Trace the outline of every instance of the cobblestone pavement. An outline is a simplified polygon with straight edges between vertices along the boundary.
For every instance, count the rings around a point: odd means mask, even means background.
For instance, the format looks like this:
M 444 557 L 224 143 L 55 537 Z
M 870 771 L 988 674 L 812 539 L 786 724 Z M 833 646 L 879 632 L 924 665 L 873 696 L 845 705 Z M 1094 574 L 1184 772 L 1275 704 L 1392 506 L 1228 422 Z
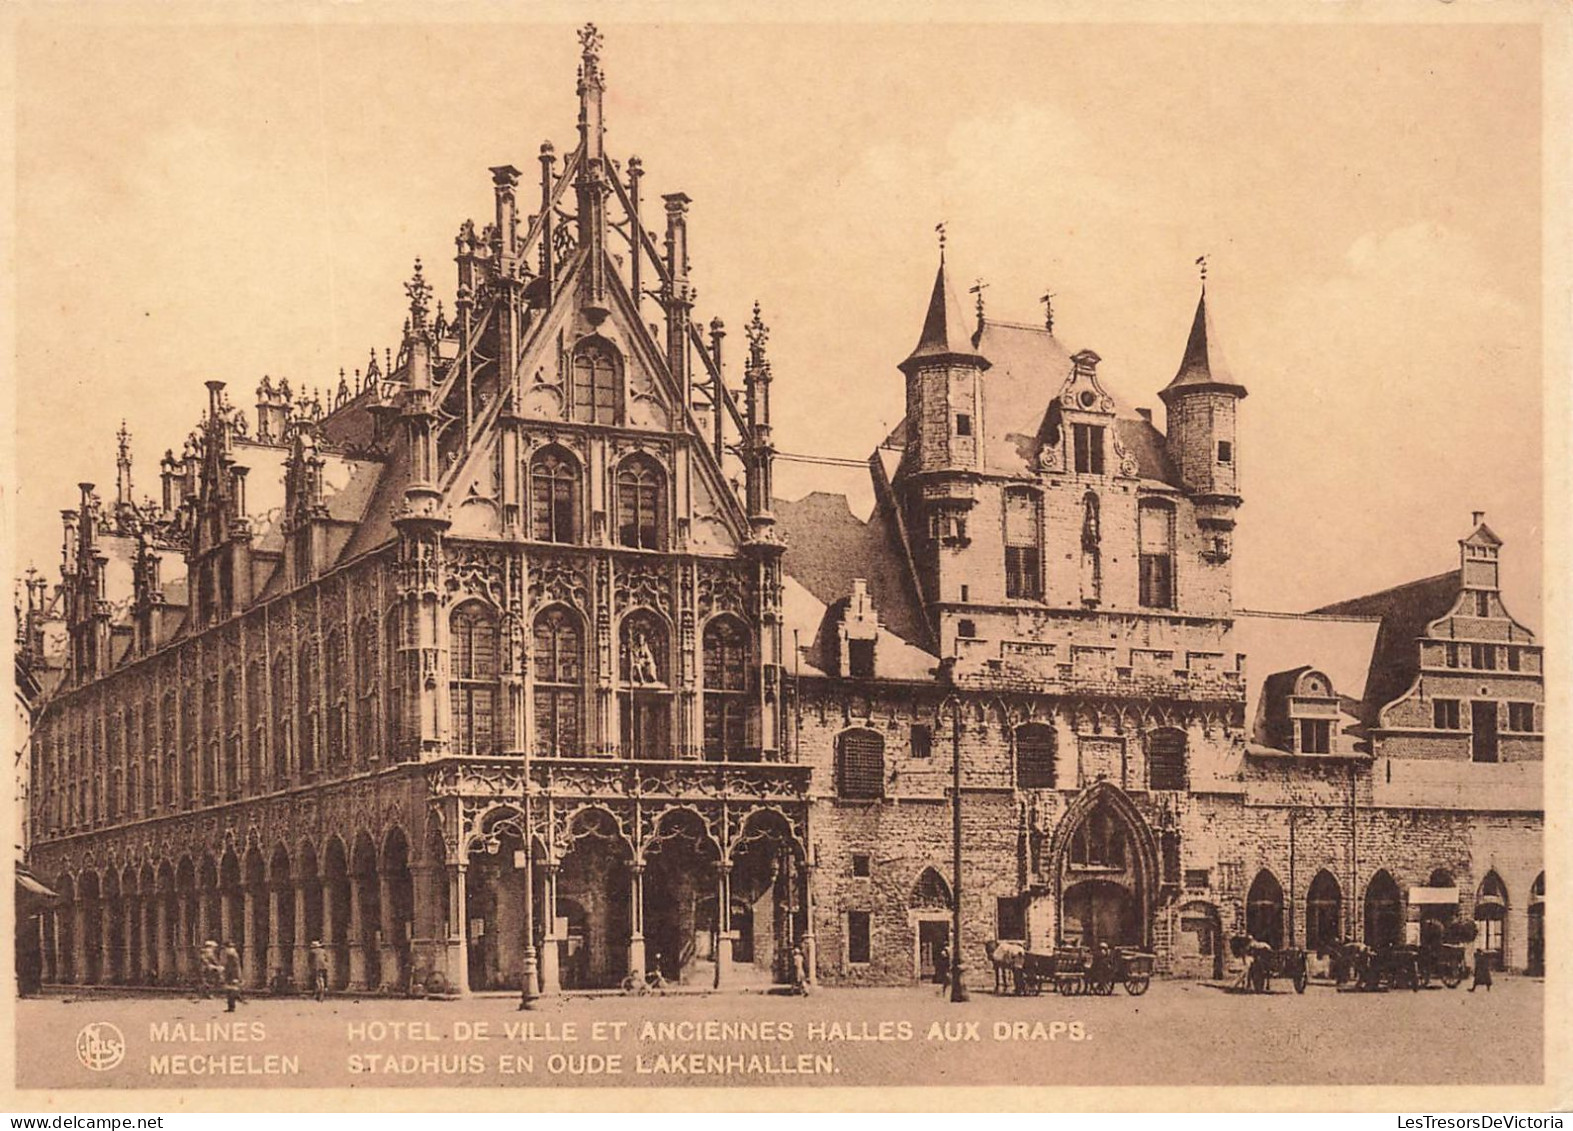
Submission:
M 39 1087 L 606 1086 L 1048 1084 L 1499 1084 L 1539 1082 L 1542 1072 L 1542 983 L 1524 978 L 1500 978 L 1491 993 L 1439 989 L 1361 995 L 1314 983 L 1303 997 L 1284 989 L 1266 996 L 1236 994 L 1205 984 L 1158 981 L 1145 996 L 1012 998 L 977 992 L 969 1003 L 949 1003 L 934 988 L 818 990 L 808 998 L 752 994 L 553 998 L 527 1014 L 502 995 L 459 1001 L 253 999 L 227 1015 L 223 1002 L 170 997 L 54 997 L 22 1001 L 18 1008 L 18 1086 Z

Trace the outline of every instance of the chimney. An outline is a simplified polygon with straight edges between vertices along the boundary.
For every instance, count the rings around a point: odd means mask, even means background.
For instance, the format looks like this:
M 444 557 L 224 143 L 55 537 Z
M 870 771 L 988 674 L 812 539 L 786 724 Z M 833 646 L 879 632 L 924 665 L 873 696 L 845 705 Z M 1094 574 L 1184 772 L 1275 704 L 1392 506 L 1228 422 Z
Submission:
M 1484 522 L 1485 516 L 1485 512 L 1481 511 L 1472 511 L 1472 527 L 1479 528 Z
M 1152 413 L 1152 409 L 1147 407 L 1138 407 L 1136 410 L 1138 416 L 1147 423 L 1151 424 L 1153 418 Z

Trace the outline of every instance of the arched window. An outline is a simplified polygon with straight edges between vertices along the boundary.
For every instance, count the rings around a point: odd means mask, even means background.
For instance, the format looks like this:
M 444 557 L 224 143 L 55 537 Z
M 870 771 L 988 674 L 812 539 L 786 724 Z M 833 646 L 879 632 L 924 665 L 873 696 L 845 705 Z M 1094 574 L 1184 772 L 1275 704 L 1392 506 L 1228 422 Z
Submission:
M 179 767 L 179 746 L 177 730 L 177 708 L 176 693 L 171 690 L 164 693 L 160 715 L 161 719 L 161 734 L 165 763 L 163 800 L 166 808 L 173 809 L 179 805 L 180 772 Z
M 1175 604 L 1174 546 L 1174 511 L 1170 505 L 1154 500 L 1143 500 L 1139 506 L 1139 538 L 1140 604 L 1145 607 L 1160 608 L 1173 608 Z
M 291 659 L 286 652 L 281 651 L 273 658 L 272 695 L 274 721 L 273 734 L 273 786 L 280 789 L 290 781 L 293 746 L 292 721 L 293 687 Z
M 402 609 L 396 605 L 386 615 L 384 622 L 384 646 L 383 653 L 386 719 L 384 736 L 389 759 L 397 760 L 412 729 L 407 713 L 408 696 L 406 674 L 407 659 L 404 647 Z
M 749 634 L 735 618 L 723 616 L 713 619 L 705 628 L 703 640 L 704 700 L 704 753 L 708 760 L 738 759 L 746 756 L 748 708 Z
M 244 731 L 241 709 L 242 705 L 238 673 L 234 667 L 230 667 L 224 675 L 224 705 L 227 716 L 221 738 L 222 782 L 222 795 L 230 800 L 240 797 L 240 775 L 241 745 L 244 740 Z
M 1306 907 L 1305 938 L 1307 949 L 1316 950 L 1327 947 L 1339 941 L 1341 933 L 1341 889 L 1335 877 L 1324 869 L 1317 873 L 1308 890 Z
M 143 812 L 150 815 L 157 809 L 159 801 L 159 786 L 161 758 L 157 727 L 158 719 L 154 698 L 150 695 L 145 698 L 142 713 L 143 739 L 143 750 L 146 766 L 143 782 L 144 795 L 143 802 Z
M 572 757 L 581 754 L 580 729 L 583 672 L 581 636 L 577 616 L 563 607 L 552 607 L 541 612 L 535 620 L 533 641 L 535 753 L 545 756 Z
M 1148 740 L 1148 766 L 1149 790 L 1183 790 L 1187 788 L 1187 773 L 1186 760 L 1187 742 L 1185 732 L 1175 728 L 1163 728 L 1152 733 Z
M 1071 865 L 1078 868 L 1093 869 L 1124 870 L 1127 863 L 1126 831 L 1123 821 L 1105 801 L 1099 803 L 1072 834 L 1069 856 Z
M 345 639 L 342 630 L 334 628 L 327 637 L 325 659 L 325 689 L 328 699 L 326 719 L 326 764 L 335 772 L 341 771 L 346 761 L 349 686 Z
M 1056 749 L 1055 732 L 1051 726 L 1039 723 L 1027 723 L 1016 728 L 1016 767 L 1017 787 L 1023 789 L 1054 788 L 1056 784 Z
M 952 908 L 952 893 L 949 885 L 934 867 L 927 867 L 919 876 L 909 897 L 909 906 L 913 909 L 943 909 L 948 910 Z
M 1005 491 L 1004 546 L 1007 599 L 1042 599 L 1041 507 L 1038 493 L 1027 489 L 1013 488 Z
M 884 798 L 885 786 L 884 761 L 884 739 L 876 732 L 865 729 L 852 729 L 842 733 L 837 740 L 836 786 L 838 796 L 844 799 L 861 800 Z
M 646 759 L 668 758 L 670 746 L 669 636 L 665 622 L 648 610 L 636 610 L 623 617 L 620 627 L 620 670 L 622 710 L 622 746 L 625 756 Z
M 497 620 L 489 608 L 477 601 L 469 601 L 455 609 L 450 619 L 451 707 L 451 750 L 461 754 L 490 754 L 497 746 L 498 728 L 496 722 L 500 673 Z
M 1256 876 L 1248 892 L 1246 910 L 1246 920 L 1247 932 L 1251 938 L 1279 949 L 1283 946 L 1284 930 L 1284 898 L 1281 884 L 1270 870 L 1262 869 Z
M 581 342 L 573 351 L 572 419 L 579 422 L 615 425 L 618 416 L 620 359 L 611 344 L 603 339 L 590 338 Z
M 379 701 L 379 679 L 381 671 L 376 622 L 368 617 L 362 617 L 355 626 L 355 664 L 358 688 L 358 698 L 356 722 L 357 732 L 355 762 L 359 764 L 378 760 L 377 728 L 381 713 Z
M 579 541 L 579 510 L 580 478 L 578 466 L 567 453 L 555 448 L 545 448 L 530 460 L 530 481 L 531 535 L 537 541 L 561 543 L 575 543 Z
M 1495 870 L 1491 870 L 1484 877 L 1477 892 L 1474 914 L 1480 928 L 1478 948 L 1487 953 L 1493 969 L 1500 970 L 1504 968 L 1505 958 L 1505 931 L 1508 909 L 1508 893 L 1504 882 Z
M 620 546 L 645 549 L 663 549 L 665 545 L 665 478 L 660 468 L 653 460 L 641 455 L 633 455 L 624 460 L 618 467 L 616 478 L 617 500 L 617 541 Z
M 268 719 L 267 706 L 266 668 L 262 660 L 254 660 L 248 664 L 246 683 L 247 711 L 242 727 L 242 736 L 246 746 L 245 784 L 248 791 L 254 793 L 262 791 L 265 771 L 265 738 Z
M 308 639 L 299 649 L 297 709 L 298 772 L 305 781 L 314 777 L 319 767 L 318 700 L 320 690 L 315 643 Z
M 1394 878 L 1385 870 L 1379 870 L 1367 885 L 1364 903 L 1364 943 L 1373 948 L 1394 945 L 1402 941 L 1404 916 L 1400 890 Z

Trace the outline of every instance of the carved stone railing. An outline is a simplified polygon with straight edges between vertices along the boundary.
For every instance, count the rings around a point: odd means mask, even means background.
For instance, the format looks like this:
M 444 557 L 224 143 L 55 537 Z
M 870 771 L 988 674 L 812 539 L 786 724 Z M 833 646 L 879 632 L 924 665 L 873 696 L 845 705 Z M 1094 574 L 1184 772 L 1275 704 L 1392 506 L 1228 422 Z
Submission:
M 562 797 L 737 800 L 742 801 L 801 801 L 807 799 L 812 767 L 785 763 L 628 760 L 607 758 L 535 758 L 529 760 L 534 795 Z M 433 796 L 473 795 L 516 797 L 523 791 L 523 759 L 502 757 L 449 758 L 427 767 L 428 784 Z

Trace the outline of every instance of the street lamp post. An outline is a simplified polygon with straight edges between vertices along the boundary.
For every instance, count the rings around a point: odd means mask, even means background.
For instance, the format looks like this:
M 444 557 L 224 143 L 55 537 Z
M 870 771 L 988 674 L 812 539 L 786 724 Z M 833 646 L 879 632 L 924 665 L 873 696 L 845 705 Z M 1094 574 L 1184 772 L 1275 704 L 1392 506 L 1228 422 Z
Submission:
M 951 980 L 950 1001 L 965 1002 L 970 999 L 963 978 L 962 913 L 962 873 L 963 863 L 962 840 L 961 753 L 961 700 L 957 697 L 953 699 L 952 724 L 952 802 L 953 900 Z
M 522 959 L 521 995 L 518 1010 L 524 1011 L 533 1009 L 538 994 L 537 975 L 537 954 L 534 929 L 533 852 L 531 825 L 530 755 L 527 747 L 523 754 L 522 817 L 522 832 L 524 871 L 523 918 L 524 926 L 524 943 Z

